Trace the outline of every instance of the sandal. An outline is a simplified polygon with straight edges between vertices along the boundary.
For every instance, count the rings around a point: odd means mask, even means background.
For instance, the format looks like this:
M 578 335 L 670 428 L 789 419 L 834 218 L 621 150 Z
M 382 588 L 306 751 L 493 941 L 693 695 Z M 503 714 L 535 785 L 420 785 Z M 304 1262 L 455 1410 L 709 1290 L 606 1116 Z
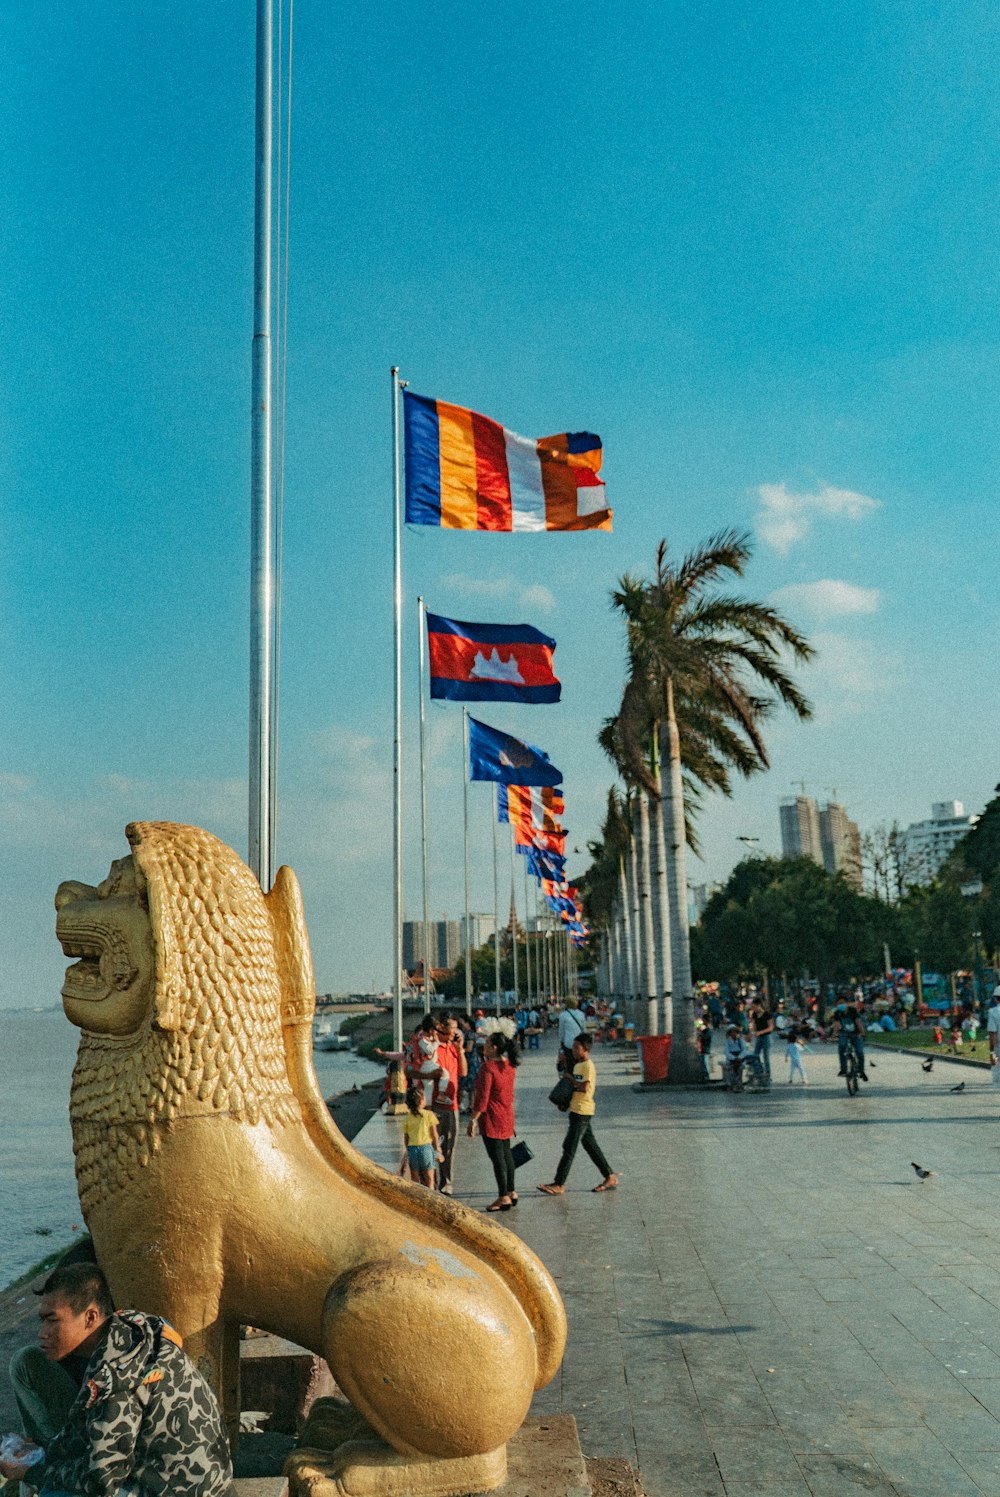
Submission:
M 498 1199 L 485 1208 L 487 1212 L 494 1213 L 504 1211 L 511 1209 L 511 1202 L 502 1199 Z
M 564 1193 L 564 1187 L 553 1184 L 539 1184 L 537 1187 L 538 1190 L 549 1195 L 558 1195 Z
M 612 1175 L 597 1186 L 593 1188 L 593 1193 L 601 1193 L 614 1190 L 618 1187 L 618 1181 L 616 1176 Z

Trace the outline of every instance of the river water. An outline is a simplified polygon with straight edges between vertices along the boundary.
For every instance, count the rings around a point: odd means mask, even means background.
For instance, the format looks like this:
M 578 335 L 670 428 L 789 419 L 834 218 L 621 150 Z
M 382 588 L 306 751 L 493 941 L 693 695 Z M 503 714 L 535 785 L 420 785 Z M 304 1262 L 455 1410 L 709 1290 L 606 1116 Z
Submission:
M 75 1231 L 84 1230 L 76 1193 L 68 1109 L 70 1081 L 79 1032 L 68 1023 L 60 1007 L 42 1011 L 0 1010 L 0 1287 L 5 1286 L 52 1250 L 72 1240 Z M 328 1097 L 383 1074 L 380 1067 L 345 1052 L 315 1052 L 314 1062 L 322 1093 Z

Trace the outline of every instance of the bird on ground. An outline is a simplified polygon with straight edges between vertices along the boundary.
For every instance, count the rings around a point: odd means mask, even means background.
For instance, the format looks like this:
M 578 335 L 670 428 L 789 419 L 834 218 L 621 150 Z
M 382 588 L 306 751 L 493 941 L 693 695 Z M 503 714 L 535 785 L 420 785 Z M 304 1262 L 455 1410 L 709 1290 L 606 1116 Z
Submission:
M 912 1167 L 915 1171 L 919 1179 L 923 1182 L 927 1180 L 932 1175 L 932 1171 L 921 1166 L 914 1162 L 911 1162 Z
M 960 1093 L 964 1091 L 966 1083 L 963 1081 L 950 1089 L 952 1093 Z
M 921 1068 L 924 1073 L 930 1073 L 933 1067 L 933 1057 L 929 1057 L 926 1061 L 921 1063 Z

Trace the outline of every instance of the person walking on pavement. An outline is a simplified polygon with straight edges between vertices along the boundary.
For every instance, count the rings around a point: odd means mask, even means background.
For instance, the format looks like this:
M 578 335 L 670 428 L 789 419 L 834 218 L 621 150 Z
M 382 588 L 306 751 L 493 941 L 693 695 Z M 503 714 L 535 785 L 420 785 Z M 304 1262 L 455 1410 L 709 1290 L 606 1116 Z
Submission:
M 578 1147 L 582 1146 L 585 1152 L 601 1172 L 602 1182 L 594 1188 L 595 1194 L 616 1189 L 618 1182 L 593 1133 L 592 1121 L 595 1111 L 596 1069 L 590 1057 L 592 1040 L 589 1034 L 581 1033 L 573 1041 L 572 1053 L 574 1062 L 572 1071 L 575 1093 L 569 1104 L 569 1116 L 568 1127 L 554 1181 L 539 1185 L 538 1189 L 548 1195 L 562 1194 Z
M 484 1209 L 491 1213 L 505 1211 L 517 1204 L 518 1194 L 515 1188 L 515 1168 L 511 1148 L 511 1140 L 515 1133 L 514 1094 L 517 1067 L 521 1060 L 516 1039 L 511 1039 L 500 1030 L 487 1039 L 484 1051 L 484 1062 L 476 1080 L 471 1113 L 467 1129 L 468 1137 L 473 1137 L 479 1128 L 494 1172 L 498 1191 L 497 1198 Z
M 559 1071 L 571 1071 L 574 1063 L 573 1050 L 574 1040 L 580 1035 L 586 1033 L 586 1018 L 579 1009 L 576 998 L 570 997 L 565 1000 L 565 1005 L 559 1016 L 558 1026 L 559 1050 L 557 1064 Z
M 440 1146 L 442 1156 L 437 1176 L 440 1193 L 451 1196 L 453 1192 L 453 1161 L 458 1128 L 458 1118 L 461 1080 L 468 1074 L 463 1039 L 456 1021 L 449 1013 L 443 1012 L 437 1018 L 437 1069 L 430 1109 L 437 1115 Z
M 759 999 L 753 1005 L 750 1017 L 750 1024 L 754 1042 L 753 1059 L 756 1071 L 766 1080 L 767 1087 L 771 1085 L 770 1040 L 775 1028 L 773 1018 L 767 1011 L 763 1001 Z

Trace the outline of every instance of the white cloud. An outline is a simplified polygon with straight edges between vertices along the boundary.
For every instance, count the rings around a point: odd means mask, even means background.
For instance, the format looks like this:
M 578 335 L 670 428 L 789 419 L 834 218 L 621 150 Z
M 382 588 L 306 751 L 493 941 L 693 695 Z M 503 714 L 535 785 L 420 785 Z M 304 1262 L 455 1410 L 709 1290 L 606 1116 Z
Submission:
M 450 589 L 464 597 L 501 601 L 510 600 L 519 608 L 551 612 L 556 607 L 556 599 L 546 586 L 539 584 L 523 586 L 512 578 L 481 578 L 458 573 L 441 577 L 441 587 Z
M 865 588 L 840 579 L 822 579 L 809 583 L 790 584 L 775 591 L 771 600 L 781 606 L 804 612 L 815 618 L 823 618 L 875 613 L 880 605 L 881 595 L 879 588 Z
M 556 606 L 556 601 L 550 590 L 542 584 L 536 584 L 522 589 L 520 599 L 521 607 L 537 609 L 547 612 L 553 611 Z
M 813 634 L 811 641 L 817 656 L 803 674 L 801 684 L 816 705 L 816 722 L 832 721 L 846 712 L 872 711 L 872 699 L 889 691 L 898 684 L 901 663 L 895 654 L 867 640 L 851 638 L 831 631 Z
M 0 790 L 12 794 L 24 794 L 31 790 L 35 782 L 33 777 L 13 772 L 0 772 Z
M 859 520 L 882 506 L 880 501 L 855 492 L 823 485 L 815 493 L 797 494 L 789 492 L 785 484 L 761 484 L 756 490 L 762 505 L 756 517 L 757 532 L 765 544 L 786 555 L 793 545 L 806 537 L 813 519 L 818 516 Z

